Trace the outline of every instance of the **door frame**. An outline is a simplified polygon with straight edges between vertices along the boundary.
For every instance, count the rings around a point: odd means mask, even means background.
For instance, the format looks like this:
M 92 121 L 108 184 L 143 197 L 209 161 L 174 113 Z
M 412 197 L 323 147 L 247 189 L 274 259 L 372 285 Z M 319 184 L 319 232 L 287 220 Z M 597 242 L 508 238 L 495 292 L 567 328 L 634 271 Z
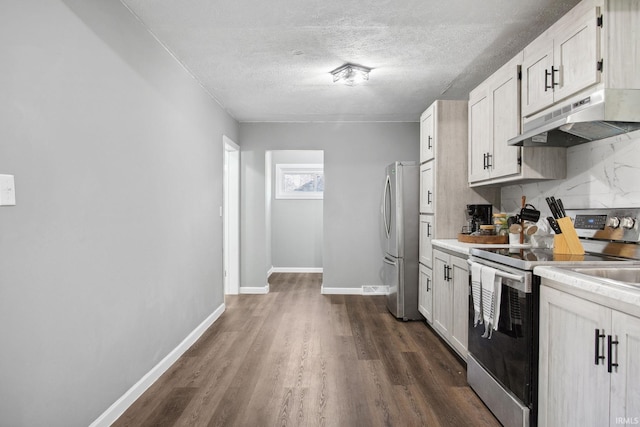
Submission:
M 224 293 L 236 295 L 239 294 L 239 280 L 240 270 L 239 266 L 240 252 L 240 235 L 239 231 L 240 211 L 240 148 L 237 144 L 225 135 L 223 135 L 224 162 L 223 169 L 223 268 Z

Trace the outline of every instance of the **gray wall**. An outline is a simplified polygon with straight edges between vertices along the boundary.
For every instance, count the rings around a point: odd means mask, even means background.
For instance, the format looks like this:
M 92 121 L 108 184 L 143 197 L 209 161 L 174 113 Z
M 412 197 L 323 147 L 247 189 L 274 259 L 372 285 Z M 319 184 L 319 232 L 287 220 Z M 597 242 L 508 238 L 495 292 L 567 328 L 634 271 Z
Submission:
M 272 162 L 271 185 L 273 197 L 271 207 L 271 246 L 272 266 L 278 268 L 322 268 L 323 200 L 303 200 L 275 199 L 275 165 L 280 163 L 289 164 L 323 164 L 323 152 L 316 150 L 279 150 L 272 152 Z
M 0 426 L 85 426 L 91 423 L 224 302 L 222 279 L 222 231 L 218 208 L 222 203 L 222 133 L 238 141 L 238 126 L 118 1 L 3 0 L 0 9 L 0 173 L 15 174 L 17 206 L 0 208 Z
M 382 251 L 379 230 L 379 209 L 384 181 L 384 167 L 395 160 L 417 160 L 419 155 L 419 123 L 244 123 L 240 125 L 241 159 L 241 287 L 261 287 L 265 285 L 270 262 L 267 246 L 267 223 L 265 219 L 265 150 L 307 149 L 324 151 L 325 187 L 323 225 L 323 286 L 333 288 L 355 288 L 367 285 L 381 285 Z

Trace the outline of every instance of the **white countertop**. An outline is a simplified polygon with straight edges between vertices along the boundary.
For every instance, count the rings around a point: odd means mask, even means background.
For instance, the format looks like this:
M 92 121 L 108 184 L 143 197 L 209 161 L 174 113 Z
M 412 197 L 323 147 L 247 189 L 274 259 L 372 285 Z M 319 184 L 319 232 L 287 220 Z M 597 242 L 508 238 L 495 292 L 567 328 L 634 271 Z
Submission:
M 433 246 L 441 248 L 458 253 L 464 255 L 468 256 L 471 248 L 507 248 L 510 246 L 507 244 L 484 244 L 468 243 L 460 242 L 456 239 L 435 239 L 431 241 Z
M 597 303 L 635 316 L 640 317 L 640 288 L 613 284 L 607 280 L 575 272 L 567 268 L 544 266 L 534 268 L 534 274 L 543 278 L 543 284 Z M 432 243 L 434 247 L 444 249 L 468 257 L 472 248 L 509 248 L 508 244 L 477 244 L 460 242 L 456 239 L 433 239 Z
M 540 276 L 543 284 L 594 302 L 626 313 L 635 316 L 640 317 L 640 287 L 634 287 L 614 284 L 605 279 L 579 273 L 566 268 L 544 266 L 534 267 L 534 274 Z

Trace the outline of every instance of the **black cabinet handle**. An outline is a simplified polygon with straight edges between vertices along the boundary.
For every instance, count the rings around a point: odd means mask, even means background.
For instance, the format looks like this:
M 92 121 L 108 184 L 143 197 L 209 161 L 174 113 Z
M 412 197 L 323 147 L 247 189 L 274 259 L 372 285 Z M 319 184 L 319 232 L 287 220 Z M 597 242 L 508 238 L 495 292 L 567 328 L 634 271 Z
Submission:
M 431 198 L 432 194 L 432 192 L 428 190 L 427 193 L 427 204 L 431 204 L 432 202 Z
M 427 222 L 427 237 L 431 237 L 431 223 Z
M 451 279 L 451 267 L 448 265 L 444 265 L 444 277 L 445 281 L 450 281 Z
M 483 170 L 486 170 L 487 168 L 487 153 L 483 153 Z
M 555 81 L 555 73 L 560 71 L 558 70 L 560 69 L 556 69 L 552 64 L 551 71 L 546 70 L 545 68 L 545 92 L 549 89 L 553 89 L 560 84 Z M 550 86 L 548 82 L 549 80 L 549 76 L 551 79 L 551 83 Z
M 604 334 L 600 334 L 600 330 L 595 328 L 595 365 L 599 365 L 600 360 L 605 359 L 605 355 L 600 355 L 600 338 L 604 338 L 605 336 Z
M 427 282 L 426 291 L 429 292 L 430 290 L 430 280 L 431 279 L 427 278 Z
M 428 136 L 428 149 L 431 150 L 432 148 L 432 137 L 430 136 Z
M 611 373 L 613 367 L 618 367 L 617 359 L 617 346 L 620 342 L 617 340 L 613 340 L 612 336 L 608 334 L 607 338 L 608 358 L 607 365 L 607 369 L 609 373 Z M 616 363 L 613 363 L 612 359 L 613 355 L 612 353 L 613 351 L 613 345 L 616 345 Z
M 555 86 L 559 86 L 559 85 L 558 81 L 557 83 L 555 77 L 555 73 L 559 72 L 559 69 L 554 68 L 554 66 L 552 66 L 551 69 L 551 86 L 555 91 Z

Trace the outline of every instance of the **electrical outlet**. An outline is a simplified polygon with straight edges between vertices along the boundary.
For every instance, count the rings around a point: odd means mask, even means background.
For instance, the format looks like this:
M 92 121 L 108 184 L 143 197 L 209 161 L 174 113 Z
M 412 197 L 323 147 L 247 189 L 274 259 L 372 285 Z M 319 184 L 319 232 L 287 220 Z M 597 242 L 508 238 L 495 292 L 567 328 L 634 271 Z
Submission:
M 14 175 L 8 175 L 0 174 L 0 206 L 13 206 L 16 204 L 15 193 Z

